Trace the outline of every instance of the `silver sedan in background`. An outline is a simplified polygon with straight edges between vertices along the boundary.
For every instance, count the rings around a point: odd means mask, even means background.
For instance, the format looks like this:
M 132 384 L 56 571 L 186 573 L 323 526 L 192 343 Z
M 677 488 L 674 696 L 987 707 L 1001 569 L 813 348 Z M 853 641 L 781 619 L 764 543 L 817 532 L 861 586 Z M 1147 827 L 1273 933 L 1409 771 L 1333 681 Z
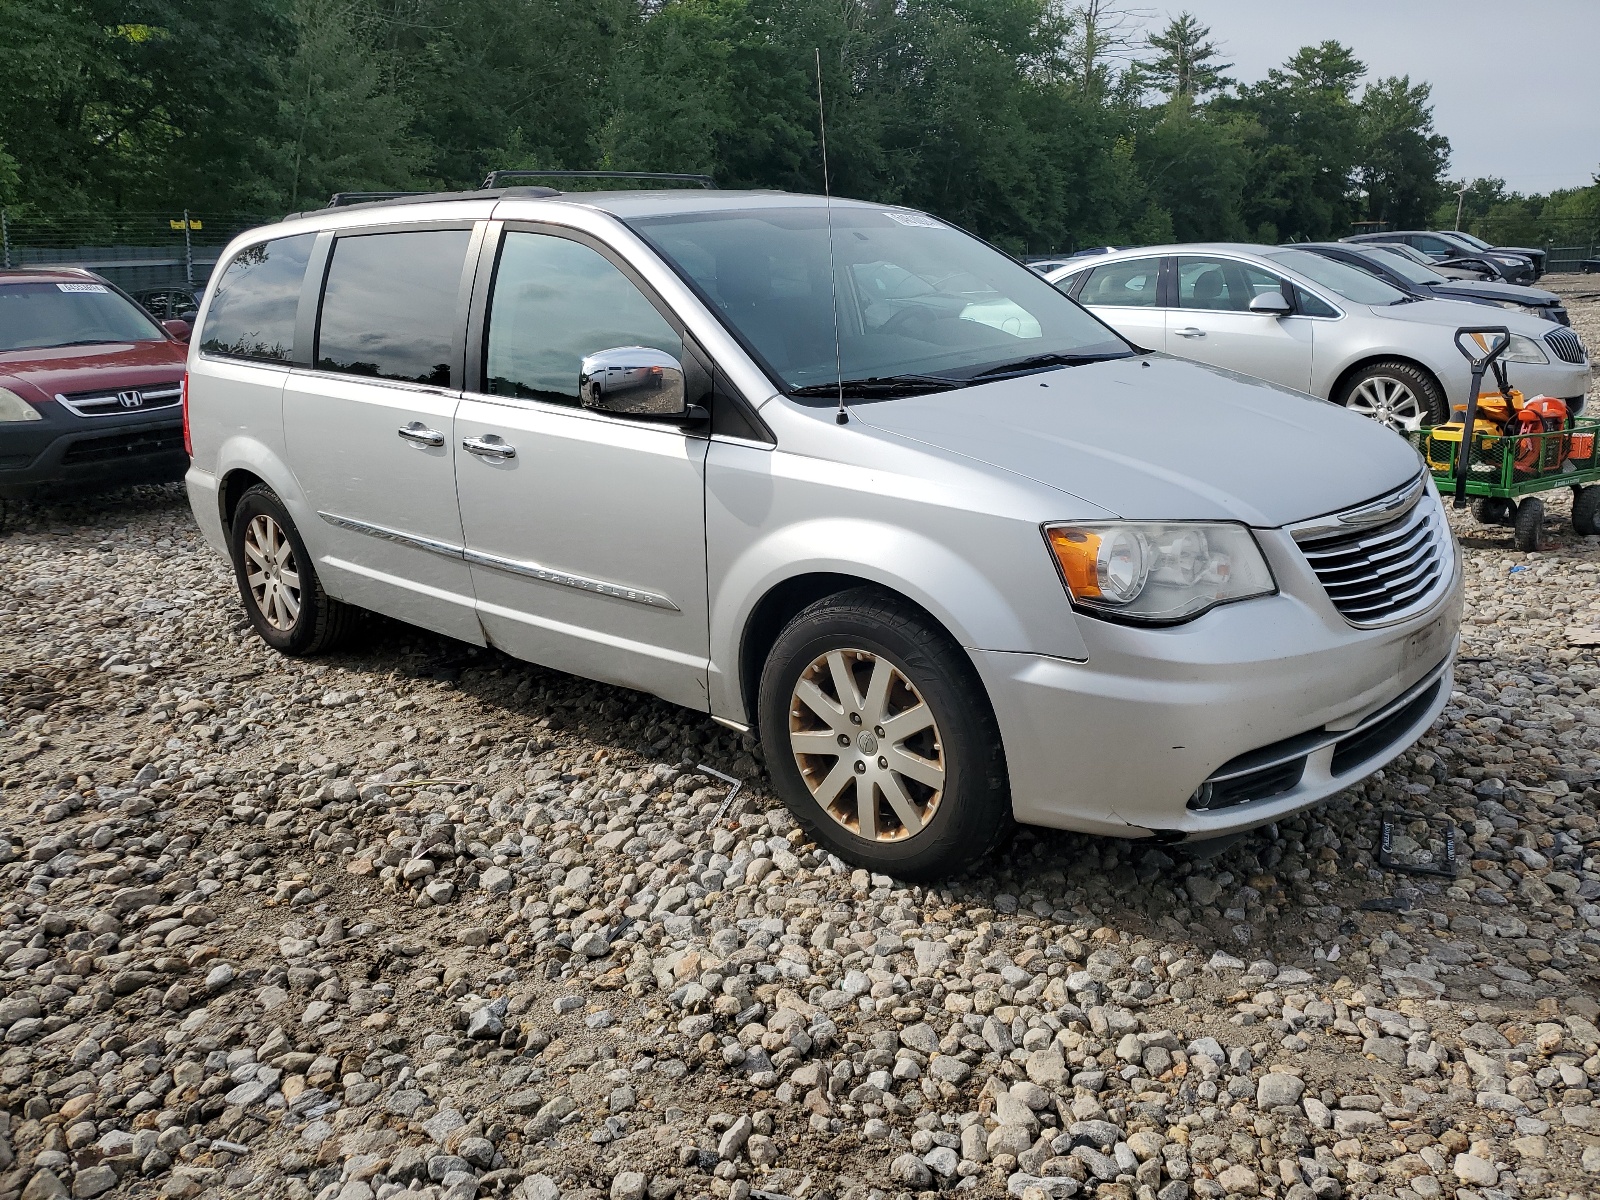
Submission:
M 1365 272 L 1301 249 L 1228 244 L 1189 244 L 1121 250 L 1048 272 L 1049 280 L 1136 344 L 1256 377 L 1325 398 L 1399 430 L 1446 421 L 1451 404 L 1464 404 L 1471 377 L 1467 362 L 1454 345 L 1455 330 L 1464 326 L 1505 325 L 1513 339 L 1505 358 L 1512 384 L 1528 395 L 1545 394 L 1564 399 L 1572 413 L 1580 410 L 1590 382 L 1591 361 L 1573 330 L 1514 310 L 1487 315 L 1481 307 L 1458 301 L 1418 299 Z

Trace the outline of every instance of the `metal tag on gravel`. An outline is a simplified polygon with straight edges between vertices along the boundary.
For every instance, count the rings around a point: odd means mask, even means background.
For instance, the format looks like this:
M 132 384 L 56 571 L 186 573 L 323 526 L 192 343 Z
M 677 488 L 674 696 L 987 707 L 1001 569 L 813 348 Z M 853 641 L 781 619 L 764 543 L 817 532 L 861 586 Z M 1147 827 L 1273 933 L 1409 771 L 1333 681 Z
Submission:
M 728 813 L 730 808 L 741 789 L 743 783 L 736 778 L 719 771 L 704 764 L 697 764 L 696 769 L 732 785 L 730 790 L 714 819 L 713 824 L 720 823 Z
M 1383 813 L 1379 850 L 1376 861 L 1382 868 L 1410 874 L 1432 876 L 1456 879 L 1456 828 L 1454 820 L 1448 817 L 1430 816 L 1412 811 L 1388 810 Z M 1395 824 L 1413 822 L 1419 820 L 1427 822 L 1440 832 L 1443 844 L 1438 861 L 1432 859 L 1433 852 L 1425 847 L 1419 847 L 1417 852 L 1427 852 L 1429 859 L 1397 857 L 1395 847 Z

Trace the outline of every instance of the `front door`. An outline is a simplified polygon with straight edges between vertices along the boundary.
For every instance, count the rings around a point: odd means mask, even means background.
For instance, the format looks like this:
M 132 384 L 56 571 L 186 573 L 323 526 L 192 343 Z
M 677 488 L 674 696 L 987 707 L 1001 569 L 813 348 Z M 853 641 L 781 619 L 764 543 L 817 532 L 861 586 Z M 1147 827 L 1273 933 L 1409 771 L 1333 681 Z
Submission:
M 1256 296 L 1270 292 L 1280 294 L 1293 306 L 1295 292 L 1282 279 L 1258 267 L 1231 259 L 1203 256 L 1179 256 L 1176 265 L 1176 308 L 1168 312 L 1167 345 L 1168 352 L 1305 391 L 1311 386 L 1314 324 L 1305 317 L 1252 312 L 1248 306 Z
M 705 437 L 657 420 L 609 416 L 578 407 L 579 363 L 586 355 L 623 346 L 652 346 L 683 360 L 681 329 L 616 262 L 593 243 L 546 230 L 507 229 L 496 256 L 480 370 L 460 404 L 455 425 L 460 512 L 480 621 L 491 643 L 520 658 L 655 694 L 687 706 L 705 709 L 708 644 L 704 510 Z
M 303 534 L 331 591 L 345 600 L 466 641 L 482 644 L 456 502 L 454 421 L 459 395 L 465 292 L 462 283 L 471 233 L 466 229 L 413 230 L 338 237 L 333 246 L 322 297 L 314 367 L 291 375 L 284 390 L 283 413 L 287 459 L 316 515 Z

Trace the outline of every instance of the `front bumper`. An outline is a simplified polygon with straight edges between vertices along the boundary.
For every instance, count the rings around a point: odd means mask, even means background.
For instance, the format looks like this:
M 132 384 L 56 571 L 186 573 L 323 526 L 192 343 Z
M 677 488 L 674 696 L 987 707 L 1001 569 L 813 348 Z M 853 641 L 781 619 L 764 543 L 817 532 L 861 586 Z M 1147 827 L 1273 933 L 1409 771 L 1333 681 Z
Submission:
M 1085 618 L 1079 622 L 1089 649 L 1088 662 L 1075 662 L 1024 653 L 971 652 L 999 720 L 1010 775 L 1014 814 L 1020 822 L 1115 836 L 1206 839 L 1260 826 L 1317 803 L 1368 776 L 1414 743 L 1448 702 L 1462 603 L 1459 558 L 1452 562 L 1449 584 L 1426 611 L 1396 625 L 1362 630 L 1345 623 L 1285 532 L 1257 531 L 1281 589 L 1278 595 L 1218 608 L 1189 624 L 1167 629 L 1125 627 Z
M 27 499 L 46 494 L 93 491 L 135 483 L 173 482 L 182 479 L 189 462 L 183 447 L 181 410 L 173 406 L 156 413 L 81 417 L 54 403 L 38 406 L 42 421 L 0 423 L 0 499 Z

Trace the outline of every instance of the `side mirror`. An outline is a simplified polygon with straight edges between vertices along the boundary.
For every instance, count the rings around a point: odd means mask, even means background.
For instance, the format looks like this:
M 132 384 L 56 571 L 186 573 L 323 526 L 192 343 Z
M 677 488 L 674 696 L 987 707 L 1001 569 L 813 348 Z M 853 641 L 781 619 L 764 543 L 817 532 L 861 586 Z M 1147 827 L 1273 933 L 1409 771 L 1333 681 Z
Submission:
M 1249 311 L 1262 315 L 1267 315 L 1278 317 L 1287 315 L 1292 311 L 1289 303 L 1279 291 L 1272 291 L 1263 293 L 1254 297 L 1249 304 Z
M 192 325 L 188 320 L 173 318 L 160 321 L 163 328 L 175 338 L 181 342 L 188 342 L 192 331 Z
M 585 357 L 580 364 L 579 389 L 581 405 L 585 408 L 618 415 L 677 416 L 686 414 L 686 397 L 683 370 L 678 360 L 654 347 L 627 346 L 605 350 Z

